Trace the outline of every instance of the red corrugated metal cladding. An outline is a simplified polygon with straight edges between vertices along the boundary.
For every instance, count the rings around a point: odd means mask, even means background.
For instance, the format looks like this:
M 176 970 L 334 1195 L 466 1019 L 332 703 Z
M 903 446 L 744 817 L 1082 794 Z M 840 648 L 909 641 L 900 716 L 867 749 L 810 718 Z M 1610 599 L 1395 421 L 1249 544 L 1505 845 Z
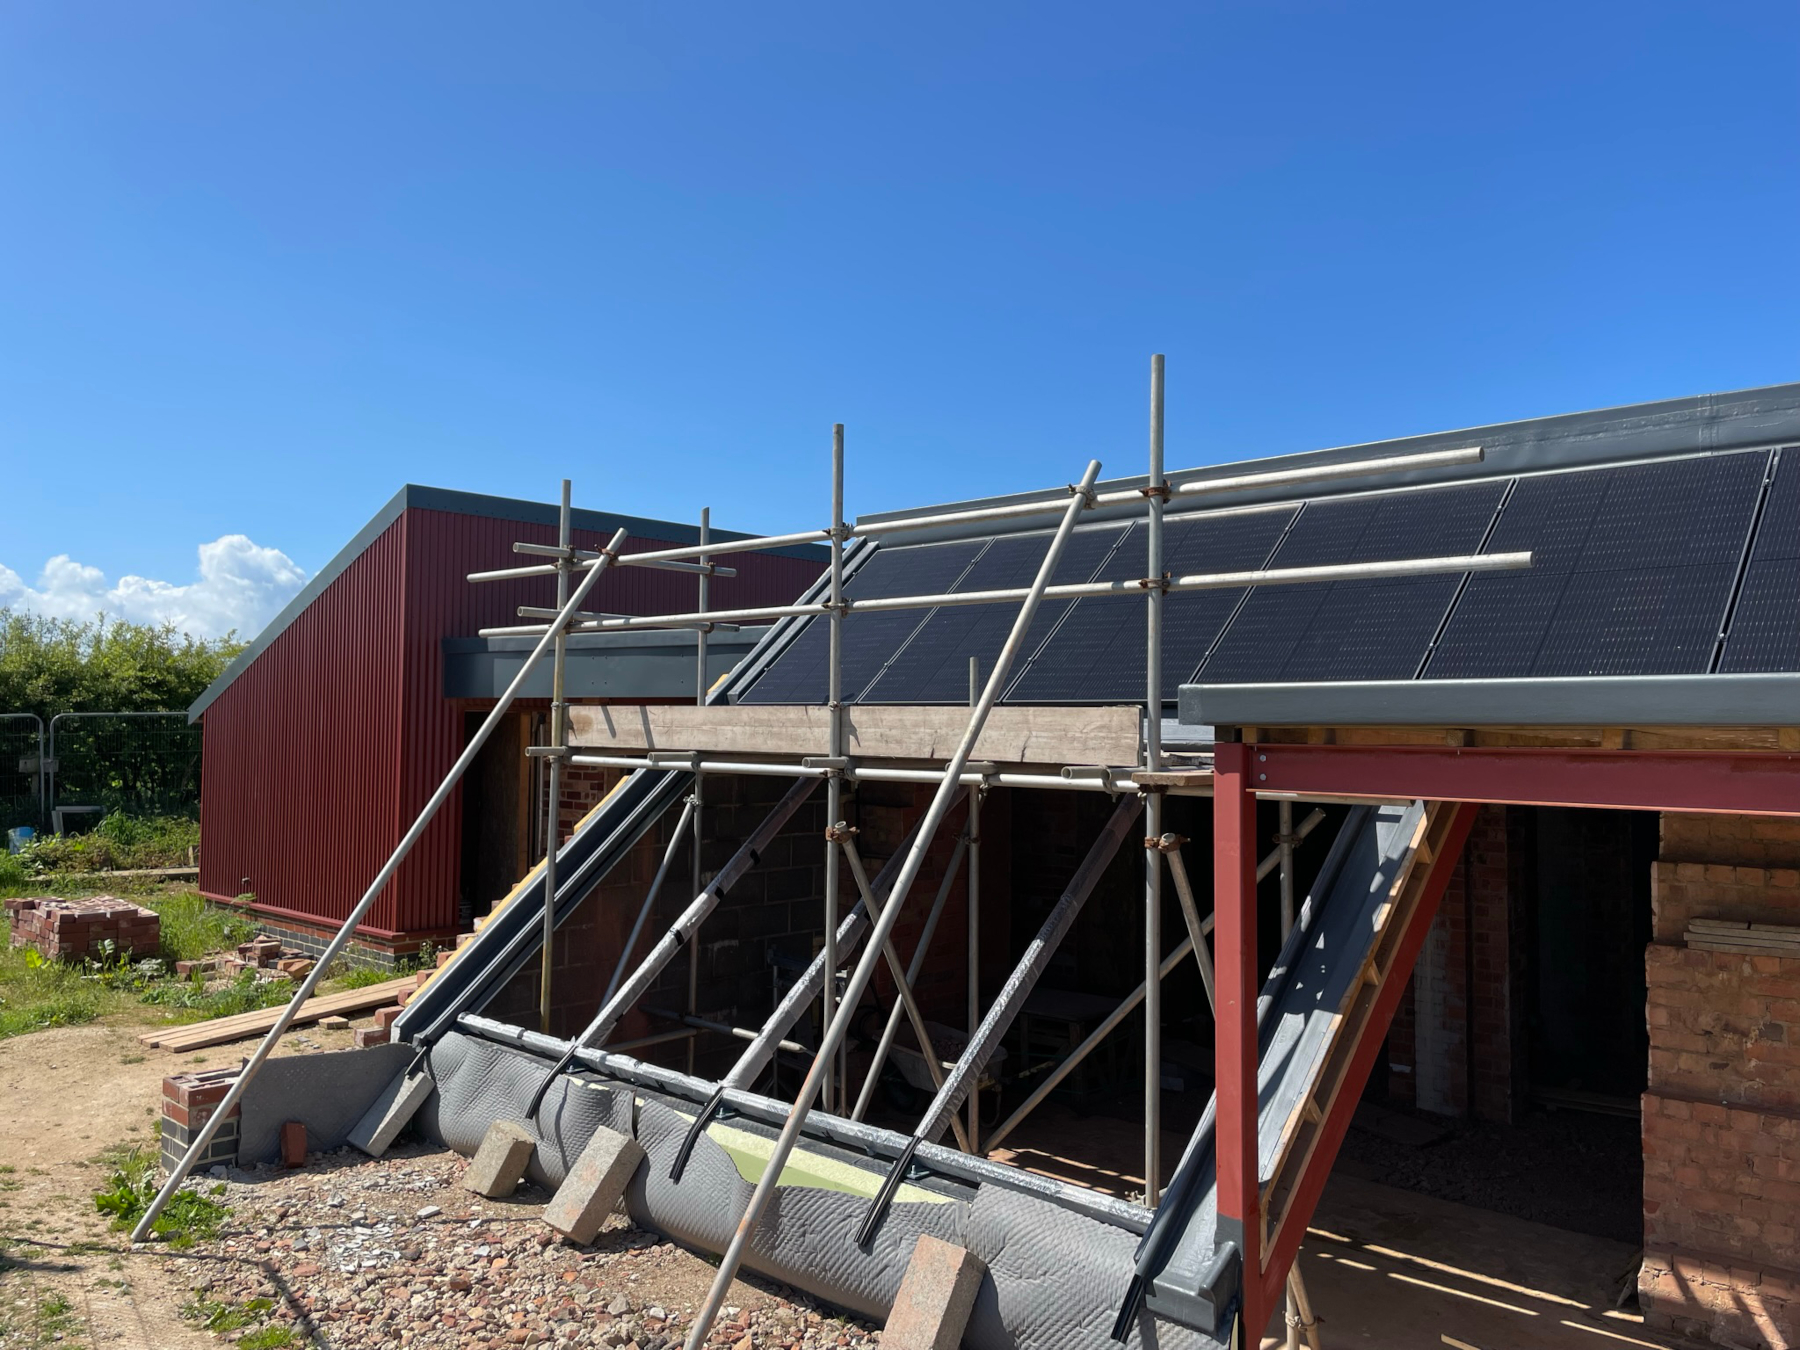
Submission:
M 219 898 L 252 892 L 258 907 L 312 925 L 341 922 L 450 767 L 463 743 L 462 706 L 443 697 L 442 640 L 517 621 L 516 606 L 553 603 L 553 578 L 470 585 L 467 572 L 516 564 L 514 540 L 555 543 L 555 526 L 408 505 L 204 710 L 201 890 Z M 418 938 L 455 933 L 460 861 L 460 800 L 453 799 L 418 844 L 363 926 L 369 936 Z M 742 553 L 732 558 L 738 577 L 714 579 L 711 594 L 716 609 L 782 603 L 797 596 L 822 570 L 817 560 L 779 555 Z M 697 585 L 691 575 L 633 567 L 612 571 L 598 583 L 587 608 L 620 613 L 658 613 L 693 608 Z M 627 550 L 645 551 L 686 542 L 633 537 Z M 598 548 L 608 536 L 576 531 L 577 546 Z

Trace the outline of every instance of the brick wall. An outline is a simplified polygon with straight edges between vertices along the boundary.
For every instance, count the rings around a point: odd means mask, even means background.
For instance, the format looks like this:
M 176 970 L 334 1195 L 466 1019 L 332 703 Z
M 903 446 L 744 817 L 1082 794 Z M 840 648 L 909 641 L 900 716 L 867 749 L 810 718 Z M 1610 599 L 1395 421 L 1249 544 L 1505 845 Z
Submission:
M 161 1129 L 161 1151 L 164 1170 L 172 1172 L 229 1091 L 239 1074 L 236 1066 L 176 1075 L 164 1078 Z M 239 1143 L 241 1108 L 234 1106 L 230 1117 L 222 1122 L 204 1153 L 196 1162 L 196 1171 L 202 1174 L 213 1165 L 235 1165 Z
M 1664 815 L 1660 860 L 1653 871 L 1654 941 L 1646 952 L 1650 1044 L 1649 1089 L 1643 1099 L 1645 1254 L 1638 1288 L 1649 1325 L 1724 1344 L 1790 1348 L 1800 1341 L 1800 959 L 1689 950 L 1682 939 L 1689 921 L 1698 916 L 1800 925 L 1800 823 L 1740 817 Z
M 1473 1114 L 1484 1119 L 1510 1120 L 1521 1097 L 1515 1086 L 1515 1027 L 1519 1014 L 1516 968 L 1515 908 L 1510 901 L 1515 862 L 1506 807 L 1486 806 L 1479 812 L 1464 851 L 1449 882 L 1388 1039 L 1390 1096 L 1428 1110 L 1458 1117 L 1471 1112 L 1470 1068 L 1473 1063 Z

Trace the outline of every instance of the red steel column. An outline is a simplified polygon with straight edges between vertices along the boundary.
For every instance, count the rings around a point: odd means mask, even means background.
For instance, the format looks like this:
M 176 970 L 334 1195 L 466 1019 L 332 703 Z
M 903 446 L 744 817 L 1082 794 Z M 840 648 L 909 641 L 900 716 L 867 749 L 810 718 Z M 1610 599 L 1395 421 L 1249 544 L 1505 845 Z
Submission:
M 1256 800 L 1251 775 L 1251 747 L 1242 743 L 1217 743 L 1213 799 L 1215 946 L 1217 1012 L 1215 1063 L 1217 1104 L 1218 1237 L 1237 1241 L 1243 1256 L 1244 1344 L 1257 1344 L 1269 1313 L 1262 1294 L 1259 1198 L 1256 998 L 1259 987 L 1256 936 Z

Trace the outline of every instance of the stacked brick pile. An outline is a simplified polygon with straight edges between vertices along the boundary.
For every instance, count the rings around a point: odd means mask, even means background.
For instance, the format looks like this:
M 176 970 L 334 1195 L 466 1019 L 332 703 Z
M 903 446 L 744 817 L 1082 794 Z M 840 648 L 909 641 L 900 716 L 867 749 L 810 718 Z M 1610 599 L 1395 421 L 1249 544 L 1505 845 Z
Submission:
M 136 956 L 152 956 L 160 949 L 160 917 L 153 911 L 107 895 L 85 899 L 43 897 L 6 900 L 12 919 L 12 945 L 33 947 L 48 958 L 99 959 L 105 952 L 105 943 L 112 942 L 112 952 Z
M 283 947 L 277 939 L 259 937 L 237 947 L 235 955 L 224 955 L 189 961 L 181 961 L 176 964 L 177 973 L 186 976 L 196 973 L 234 976 L 246 970 L 267 971 L 271 976 L 280 975 L 299 980 L 310 972 L 314 963 L 311 958 Z

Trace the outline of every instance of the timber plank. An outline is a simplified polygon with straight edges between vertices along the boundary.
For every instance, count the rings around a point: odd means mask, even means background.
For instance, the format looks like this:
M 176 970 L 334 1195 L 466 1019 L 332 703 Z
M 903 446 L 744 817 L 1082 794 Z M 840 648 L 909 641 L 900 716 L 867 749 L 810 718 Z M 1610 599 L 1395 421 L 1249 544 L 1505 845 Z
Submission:
M 632 754 L 649 750 L 820 757 L 829 753 L 829 710 L 816 706 L 579 705 L 570 709 L 571 744 L 579 750 Z M 1141 711 L 1131 706 L 1102 707 L 995 707 L 990 713 L 972 758 L 1003 763 L 1124 766 L 1138 763 Z M 847 753 L 853 757 L 942 761 L 950 759 L 968 725 L 967 708 L 900 705 L 855 705 L 846 710 Z
M 282 1010 L 276 1007 L 210 1021 L 166 1027 L 139 1036 L 140 1041 L 147 1046 L 178 1053 L 212 1046 L 265 1033 L 274 1026 Z M 295 1026 L 311 1023 L 327 1016 L 362 1012 L 396 1003 L 403 992 L 415 987 L 415 977 L 406 977 L 337 994 L 311 998 L 303 1005 L 292 1021 Z

